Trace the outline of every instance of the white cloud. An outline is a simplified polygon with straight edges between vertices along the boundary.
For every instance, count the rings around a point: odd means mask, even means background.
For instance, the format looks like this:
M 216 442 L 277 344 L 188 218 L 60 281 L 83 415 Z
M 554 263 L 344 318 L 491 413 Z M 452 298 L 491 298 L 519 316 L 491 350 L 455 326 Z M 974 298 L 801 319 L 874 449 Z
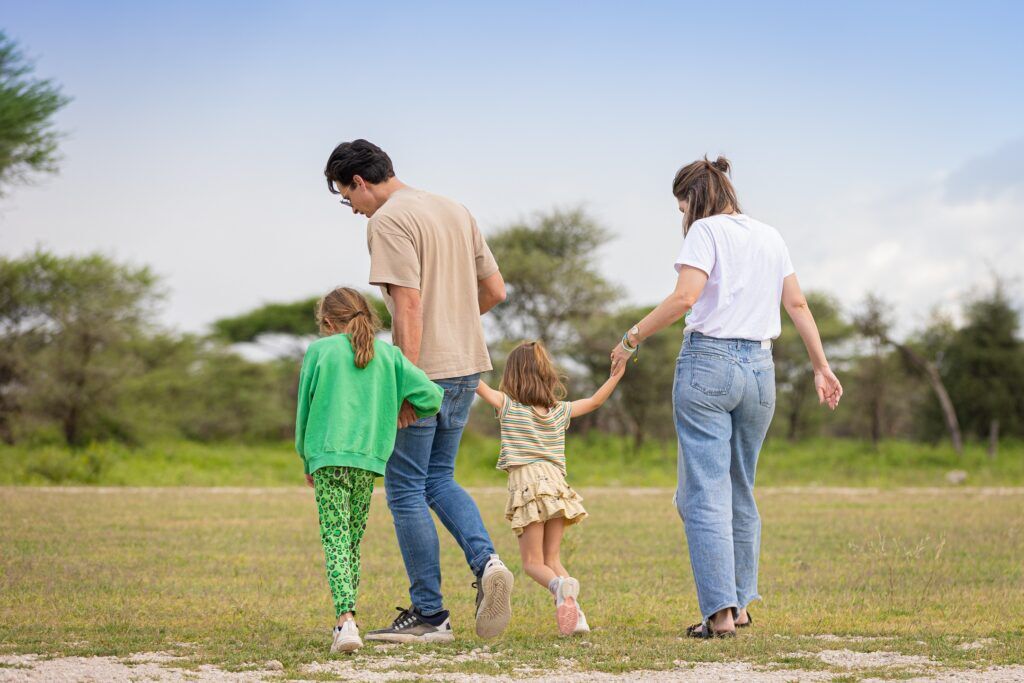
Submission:
M 956 316 L 965 295 L 991 285 L 993 272 L 1009 280 L 1011 298 L 1021 304 L 1020 282 L 1024 272 L 1024 175 L 1018 162 L 1010 163 L 1008 151 L 1018 150 L 1024 159 L 1024 145 L 1013 143 L 988 156 L 970 161 L 953 171 L 927 181 L 910 191 L 887 191 L 868 197 L 831 199 L 830 206 L 815 218 L 828 224 L 828 238 L 809 247 L 797 245 L 797 251 L 810 252 L 812 257 L 803 269 L 814 282 L 827 284 L 822 288 L 836 293 L 848 308 L 857 306 L 870 291 L 895 305 L 898 331 L 904 335 L 920 325 L 933 308 Z

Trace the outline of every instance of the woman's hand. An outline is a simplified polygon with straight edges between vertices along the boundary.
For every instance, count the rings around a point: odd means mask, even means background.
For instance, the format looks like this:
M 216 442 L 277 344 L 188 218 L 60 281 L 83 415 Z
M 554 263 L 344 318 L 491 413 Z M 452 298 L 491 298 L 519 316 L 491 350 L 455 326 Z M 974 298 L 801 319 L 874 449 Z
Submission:
M 814 381 L 816 390 L 819 400 L 819 404 L 827 403 L 830 409 L 835 410 L 843 393 L 841 384 L 836 376 L 828 366 L 822 369 L 814 371 Z
M 611 363 L 611 375 L 613 376 L 624 371 L 626 366 L 626 362 L 631 358 L 632 354 L 625 350 L 620 342 L 613 349 L 610 355 Z
M 312 488 L 314 487 L 314 482 L 313 478 L 311 474 L 305 474 L 305 479 L 308 486 Z

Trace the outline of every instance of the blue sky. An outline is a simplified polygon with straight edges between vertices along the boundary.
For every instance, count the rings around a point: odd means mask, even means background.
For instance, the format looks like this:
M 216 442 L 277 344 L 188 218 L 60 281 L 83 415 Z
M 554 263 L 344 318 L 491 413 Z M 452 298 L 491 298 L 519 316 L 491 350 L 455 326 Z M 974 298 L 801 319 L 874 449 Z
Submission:
M 294 2 L 64 2 L 0 0 L 0 27 L 35 60 L 37 74 L 57 80 L 75 100 L 57 119 L 66 136 L 61 174 L 0 199 L 0 253 L 17 256 L 39 244 L 65 254 L 97 250 L 156 269 L 171 292 L 160 319 L 175 328 L 193 330 L 266 301 L 288 300 L 366 281 L 365 220 L 346 213 L 326 191 L 321 173 L 326 156 L 337 141 L 365 136 L 388 150 L 403 181 L 456 198 L 474 211 L 486 233 L 542 209 L 583 205 L 613 232 L 616 239 L 598 255 L 602 268 L 630 301 L 653 304 L 674 284 L 671 263 L 681 242 L 680 218 L 669 189 L 676 168 L 706 153 L 730 156 L 743 209 L 784 233 L 804 288 L 831 292 L 852 308 L 870 291 L 890 299 L 905 331 L 919 325 L 934 305 L 953 311 L 965 291 L 989 283 L 991 269 L 1011 278 L 1019 300 L 1024 269 L 1024 56 L 1021 3 L 904 2 L 858 3 L 394 3 Z

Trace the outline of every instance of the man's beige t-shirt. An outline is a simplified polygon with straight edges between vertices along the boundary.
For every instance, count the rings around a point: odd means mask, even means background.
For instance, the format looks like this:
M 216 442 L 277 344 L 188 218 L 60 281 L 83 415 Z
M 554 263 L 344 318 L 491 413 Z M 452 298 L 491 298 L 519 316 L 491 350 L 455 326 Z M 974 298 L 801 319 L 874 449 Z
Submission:
M 423 332 L 418 366 L 432 379 L 459 377 L 486 371 L 492 368 L 483 332 L 478 301 L 478 281 L 497 273 L 498 266 L 472 216 L 465 207 L 449 199 L 420 190 L 406 187 L 395 191 L 368 221 L 367 235 L 370 258 L 370 284 L 380 286 L 387 307 L 393 314 L 394 304 L 386 285 L 396 285 L 420 290 L 423 315 Z

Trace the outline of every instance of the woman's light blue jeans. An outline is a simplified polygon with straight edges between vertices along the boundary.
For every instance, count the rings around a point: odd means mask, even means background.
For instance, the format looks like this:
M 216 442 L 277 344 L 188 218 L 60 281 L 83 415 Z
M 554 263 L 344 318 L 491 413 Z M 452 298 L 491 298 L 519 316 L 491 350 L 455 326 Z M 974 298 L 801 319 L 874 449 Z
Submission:
M 677 362 L 673 391 L 674 417 L 679 442 L 678 485 L 675 501 L 684 525 L 702 618 L 706 620 L 721 609 L 732 608 L 734 613 L 759 597 L 757 585 L 761 524 L 753 493 L 757 458 L 775 409 L 775 376 L 770 344 L 746 340 L 712 338 L 693 331 L 686 334 Z

